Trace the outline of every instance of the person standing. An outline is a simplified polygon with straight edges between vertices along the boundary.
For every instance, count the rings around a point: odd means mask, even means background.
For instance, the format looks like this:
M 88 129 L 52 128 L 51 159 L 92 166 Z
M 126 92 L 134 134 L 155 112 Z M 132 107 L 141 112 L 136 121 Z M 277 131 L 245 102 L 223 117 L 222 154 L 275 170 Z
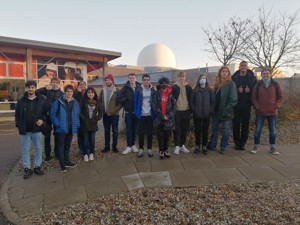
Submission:
M 118 142 L 118 132 L 119 116 L 119 112 L 122 107 L 120 104 L 117 104 L 117 94 L 119 90 L 115 87 L 114 80 L 114 78 L 112 74 L 107 74 L 104 78 L 104 83 L 103 88 L 100 92 L 99 99 L 100 104 L 102 108 L 103 116 L 103 121 L 105 141 L 105 145 L 103 150 L 101 152 L 105 153 L 109 151 L 110 151 L 111 129 L 112 131 L 112 151 L 116 153 L 118 152 L 117 146 Z
M 153 122 L 154 114 L 152 109 L 151 106 L 152 99 L 155 91 L 151 84 L 151 79 L 149 74 L 144 74 L 142 77 L 142 85 L 136 90 L 135 95 L 134 108 L 135 114 L 139 120 L 138 128 L 139 144 L 139 151 L 137 155 L 138 157 L 142 157 L 144 154 L 144 139 L 145 131 L 147 134 L 147 153 L 149 157 L 153 157 L 152 144 L 152 140 L 153 132 L 152 134 L 153 126 Z
M 213 114 L 215 102 L 215 93 L 210 87 L 206 77 L 204 74 L 201 74 L 196 81 L 196 85 L 191 95 L 190 103 L 190 107 L 193 114 L 194 125 L 195 139 L 195 148 L 194 153 L 199 155 L 200 151 L 200 147 L 202 144 L 202 150 L 203 154 L 207 154 L 208 152 L 206 148 L 208 141 L 208 134 L 210 122 L 210 118 Z
M 228 67 L 222 66 L 219 71 L 215 81 L 215 85 L 214 88 L 216 96 L 216 101 L 214 109 L 214 114 L 212 124 L 212 131 L 210 140 L 207 146 L 207 150 L 212 150 L 216 148 L 218 139 L 219 127 L 221 123 L 223 126 L 222 136 L 220 146 L 220 153 L 223 154 L 227 149 L 230 139 L 230 133 L 233 116 L 233 109 L 236 104 L 238 100 L 237 97 L 237 93 L 235 83 L 231 79 L 230 71 Z
M 271 70 L 265 67 L 261 72 L 262 80 L 258 82 L 254 87 L 251 99 L 253 106 L 255 110 L 256 117 L 255 121 L 254 144 L 253 150 L 251 150 L 251 153 L 256 154 L 259 149 L 261 133 L 264 122 L 266 120 L 268 121 L 269 135 L 270 152 L 275 155 L 278 155 L 279 153 L 276 149 L 276 126 L 278 111 L 282 104 L 283 100 L 283 94 L 282 89 L 278 82 L 274 81 L 271 76 Z
M 98 132 L 98 124 L 97 126 L 98 121 L 102 118 L 102 112 L 100 104 L 98 101 L 98 98 L 95 89 L 92 87 L 88 87 L 83 98 L 82 99 L 80 103 L 80 125 L 81 123 L 80 130 L 83 135 L 83 160 L 86 162 L 94 160 L 95 144 L 95 136 L 97 130 Z M 88 155 L 88 151 L 89 149 L 89 153 Z
M 176 112 L 176 100 L 172 92 L 172 88 L 169 84 L 169 78 L 163 77 L 158 80 L 157 90 L 153 98 L 152 107 L 155 112 L 156 117 L 155 120 L 155 124 L 157 124 L 157 136 L 158 140 L 159 150 L 160 159 L 169 158 L 170 156 L 168 149 L 168 145 L 172 130 L 175 128 L 175 121 L 174 116 Z
M 79 104 L 77 100 L 73 98 L 74 90 L 72 85 L 66 85 L 64 88 L 65 94 L 54 102 L 51 108 L 50 113 L 51 122 L 52 122 L 56 136 L 57 136 L 58 147 L 57 152 L 60 165 L 62 173 L 68 172 L 66 168 L 74 168 L 78 165 L 73 163 L 69 160 L 69 156 L 73 134 L 77 133 L 80 126 L 80 108 Z
M 185 153 L 187 153 L 190 151 L 185 147 L 187 132 L 189 131 L 190 121 L 190 110 L 189 105 L 190 99 L 192 92 L 192 88 L 186 81 L 186 73 L 182 71 L 178 74 L 177 78 L 177 82 L 173 85 L 172 90 L 173 90 L 173 94 L 176 100 L 177 108 L 175 115 L 175 129 L 173 130 L 174 142 L 175 145 L 174 154 L 179 154 L 180 150 L 181 151 Z
M 237 88 L 238 102 L 234 108 L 233 129 L 233 137 L 235 145 L 235 150 L 245 150 L 245 146 L 248 139 L 249 133 L 249 126 L 251 114 L 251 95 L 253 88 L 256 83 L 256 78 L 251 70 L 248 69 L 248 64 L 246 61 L 242 61 L 239 65 L 239 70 L 235 72 L 232 76 L 232 80 L 235 84 Z
M 42 138 L 41 127 L 47 116 L 43 114 L 44 110 L 44 104 L 45 98 L 41 95 L 36 95 L 37 83 L 32 80 L 28 80 L 25 84 L 25 88 L 26 90 L 23 97 L 17 102 L 15 113 L 15 122 L 19 132 L 21 141 L 22 151 L 22 160 L 24 171 L 23 178 L 27 179 L 31 176 L 33 172 L 38 175 L 43 175 L 44 173 L 41 168 L 42 160 L 42 149 L 41 144 Z M 33 144 L 35 152 L 34 167 L 32 172 L 31 165 L 30 154 L 31 144 L 31 140 Z
M 123 107 L 125 111 L 125 120 L 126 132 L 127 146 L 123 152 L 121 153 L 123 154 L 127 154 L 132 151 L 136 153 L 139 151 L 135 145 L 135 138 L 138 125 L 138 119 L 135 114 L 134 111 L 134 96 L 136 89 L 140 87 L 140 85 L 136 80 L 137 78 L 135 73 L 132 73 L 128 75 L 128 80 L 123 88 L 118 93 L 117 98 L 117 102 L 121 104 Z
M 44 107 L 45 112 L 46 110 L 47 116 L 46 121 L 45 121 L 49 127 L 49 132 L 45 133 L 44 134 L 44 145 L 45 157 L 45 161 L 48 161 L 52 159 L 51 154 L 51 135 L 52 125 L 50 117 L 50 110 L 52 105 L 54 101 L 61 97 L 63 93 L 60 88 L 60 84 L 61 82 L 59 78 L 55 77 L 51 79 L 51 84 L 37 90 L 37 93 L 43 95 L 47 98 Z M 57 150 L 57 142 L 54 133 L 54 151 L 56 159 L 58 157 Z

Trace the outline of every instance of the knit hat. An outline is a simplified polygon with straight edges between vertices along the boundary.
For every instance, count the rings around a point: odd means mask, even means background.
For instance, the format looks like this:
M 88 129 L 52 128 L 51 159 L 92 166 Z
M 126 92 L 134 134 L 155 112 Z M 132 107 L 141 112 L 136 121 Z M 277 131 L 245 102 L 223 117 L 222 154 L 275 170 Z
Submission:
M 104 79 L 104 80 L 109 79 L 111 79 L 114 84 L 114 78 L 112 74 L 107 74 Z

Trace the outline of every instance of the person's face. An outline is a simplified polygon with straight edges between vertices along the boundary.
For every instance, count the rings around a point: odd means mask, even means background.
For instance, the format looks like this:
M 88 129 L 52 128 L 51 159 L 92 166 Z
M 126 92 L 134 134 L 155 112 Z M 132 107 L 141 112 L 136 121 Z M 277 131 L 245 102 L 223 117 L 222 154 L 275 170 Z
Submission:
M 79 84 L 79 88 L 83 91 L 86 90 L 86 83 L 84 82 L 80 82 Z
M 59 82 L 58 82 L 54 80 L 52 81 L 51 82 L 51 86 L 55 89 L 59 87 L 60 86 Z
M 248 68 L 248 64 L 246 63 L 241 63 L 239 67 L 240 71 L 242 74 L 246 74 Z
M 111 87 L 113 85 L 113 81 L 109 78 L 106 78 L 105 80 L 105 84 L 107 87 Z
M 271 75 L 270 71 L 266 70 L 262 72 L 261 75 L 263 80 L 268 80 L 271 76 Z
M 66 75 L 70 74 L 71 70 L 69 67 L 65 67 L 65 69 L 64 70 Z
M 73 95 L 74 91 L 71 89 L 67 89 L 65 93 L 66 98 L 69 99 L 73 97 Z
M 91 90 L 90 89 L 87 93 L 87 97 L 91 99 L 93 99 L 95 95 L 95 93 Z
M 226 79 L 228 77 L 229 73 L 228 69 L 226 68 L 224 68 L 222 69 L 220 74 L 222 79 Z
M 129 75 L 129 81 L 131 85 L 134 85 L 136 81 L 136 76 L 133 75 Z
M 36 87 L 33 85 L 26 87 L 26 90 L 29 95 L 34 95 L 36 90 Z
M 178 74 L 178 81 L 181 83 L 185 83 L 186 79 L 186 76 L 184 74 L 180 74 L 179 76 Z
M 47 69 L 46 72 L 49 78 L 51 79 L 57 76 L 57 75 L 56 71 Z
M 150 84 L 151 80 L 150 82 L 150 77 L 144 77 L 142 80 L 142 82 L 144 86 L 144 87 L 149 88 Z

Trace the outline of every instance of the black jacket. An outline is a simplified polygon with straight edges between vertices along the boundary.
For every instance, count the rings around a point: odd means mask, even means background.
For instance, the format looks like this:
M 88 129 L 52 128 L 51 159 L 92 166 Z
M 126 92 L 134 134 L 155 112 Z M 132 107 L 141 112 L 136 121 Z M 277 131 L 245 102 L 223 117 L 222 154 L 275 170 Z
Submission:
M 180 87 L 175 83 L 172 87 L 173 92 L 172 90 L 172 92 L 174 97 L 175 97 L 175 98 L 177 102 L 180 92 Z M 190 100 L 192 92 L 193 91 L 191 86 L 188 84 L 187 83 L 185 87 L 187 99 L 189 104 L 190 104 Z
M 97 123 L 102 117 L 102 112 L 101 105 L 97 102 L 96 106 L 91 119 L 90 120 L 89 114 L 88 105 L 87 101 L 83 100 L 82 100 L 80 104 L 80 131 L 85 132 L 98 131 L 98 127 Z
M 41 131 L 40 127 L 36 125 L 36 121 L 40 119 L 44 121 L 46 120 L 46 111 L 44 110 L 44 106 L 46 98 L 42 95 L 37 95 L 35 99 L 33 100 L 29 100 L 28 98 L 28 94 L 26 91 L 24 95 L 17 103 L 15 113 L 15 124 L 19 131 L 19 134 L 23 135 L 27 133 L 29 128 L 31 132 L 41 132 Z M 32 123 L 32 128 L 27 127 L 29 122 Z
M 117 103 L 122 105 L 123 106 L 125 111 L 128 112 L 133 113 L 134 111 L 134 95 L 135 93 L 131 87 L 129 81 L 127 81 L 125 85 L 117 94 Z M 136 91 L 139 86 L 140 88 L 140 83 L 136 82 L 136 87 L 135 89 Z
M 215 95 L 214 90 L 213 90 L 208 87 L 203 88 L 205 89 L 197 89 L 200 91 L 193 90 L 192 95 L 191 93 L 190 106 L 191 110 L 195 118 L 200 119 L 206 119 L 213 115 L 214 108 L 215 102 Z
M 60 89 L 54 90 L 50 89 L 52 90 L 47 90 L 46 87 L 42 87 L 44 88 L 41 88 L 36 91 L 38 93 L 36 94 L 44 95 L 47 99 L 46 98 L 45 108 L 47 112 L 49 112 L 54 101 L 61 97 L 63 94 L 63 93 Z

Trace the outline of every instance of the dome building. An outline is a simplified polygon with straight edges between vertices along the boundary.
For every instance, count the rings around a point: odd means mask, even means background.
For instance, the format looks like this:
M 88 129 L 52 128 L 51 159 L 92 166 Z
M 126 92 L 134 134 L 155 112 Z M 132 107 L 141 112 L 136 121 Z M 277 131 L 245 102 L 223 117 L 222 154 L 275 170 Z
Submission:
M 144 70 L 148 72 L 160 72 L 168 70 L 175 69 L 176 67 L 176 59 L 174 54 L 170 48 L 163 44 L 158 43 L 154 43 L 147 46 L 142 49 L 138 57 L 137 61 L 137 65 L 141 67 L 144 67 Z

